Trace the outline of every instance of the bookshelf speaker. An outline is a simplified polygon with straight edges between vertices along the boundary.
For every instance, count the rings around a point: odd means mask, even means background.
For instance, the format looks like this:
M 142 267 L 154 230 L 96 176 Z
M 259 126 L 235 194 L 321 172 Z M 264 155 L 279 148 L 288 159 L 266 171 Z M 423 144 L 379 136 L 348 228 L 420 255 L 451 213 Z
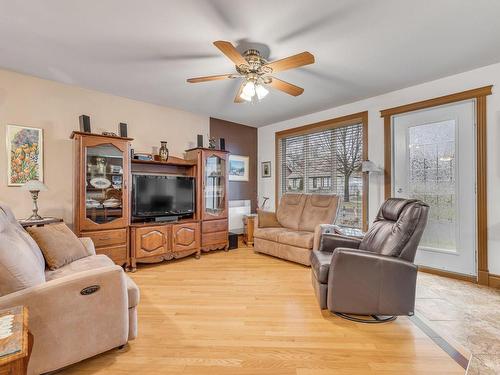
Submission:
M 125 123 L 120 123 L 119 126 L 119 131 L 120 137 L 127 137 L 127 124 Z
M 80 131 L 82 132 L 91 133 L 90 121 L 90 117 L 86 115 L 83 115 L 79 116 Z

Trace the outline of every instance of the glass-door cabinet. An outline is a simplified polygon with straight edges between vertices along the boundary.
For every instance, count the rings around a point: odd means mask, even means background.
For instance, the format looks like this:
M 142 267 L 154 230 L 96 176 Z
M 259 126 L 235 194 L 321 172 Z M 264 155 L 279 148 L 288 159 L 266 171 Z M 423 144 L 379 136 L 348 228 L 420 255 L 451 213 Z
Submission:
M 77 184 L 76 188 L 78 203 L 78 211 L 75 216 L 78 231 L 124 228 L 129 224 L 129 195 L 128 191 L 129 161 L 129 142 L 119 137 L 108 137 L 97 135 L 87 135 L 77 134 L 77 160 Z
M 218 219 L 227 218 L 227 153 L 222 151 L 216 151 L 204 150 L 203 153 L 202 164 L 203 171 L 202 210 L 203 210 L 202 214 L 203 220 Z

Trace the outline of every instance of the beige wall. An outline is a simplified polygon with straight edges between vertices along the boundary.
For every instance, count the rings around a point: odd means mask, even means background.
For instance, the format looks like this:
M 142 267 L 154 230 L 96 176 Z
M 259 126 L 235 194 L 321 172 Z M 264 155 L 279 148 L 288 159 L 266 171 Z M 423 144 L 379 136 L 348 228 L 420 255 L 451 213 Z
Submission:
M 201 116 L 175 109 L 145 103 L 81 88 L 32 77 L 0 69 L 0 200 L 9 204 L 13 209 L 17 217 L 25 217 L 30 214 L 31 206 L 29 194 L 18 187 L 7 187 L 6 125 L 11 124 L 35 127 L 44 129 L 44 181 L 50 191 L 40 193 L 39 205 L 41 214 L 62 217 L 68 223 L 72 223 L 73 155 L 73 143 L 69 138 L 72 131 L 79 128 L 78 117 L 82 114 L 90 115 L 92 132 L 99 133 L 105 130 L 118 133 L 118 122 L 127 122 L 129 136 L 136 139 L 131 144 L 136 151 L 150 152 L 153 146 L 159 146 L 160 139 L 168 141 L 170 155 L 182 156 L 182 152 L 187 148 L 190 142 L 196 142 L 196 134 L 206 135 L 209 131 L 209 117 Z

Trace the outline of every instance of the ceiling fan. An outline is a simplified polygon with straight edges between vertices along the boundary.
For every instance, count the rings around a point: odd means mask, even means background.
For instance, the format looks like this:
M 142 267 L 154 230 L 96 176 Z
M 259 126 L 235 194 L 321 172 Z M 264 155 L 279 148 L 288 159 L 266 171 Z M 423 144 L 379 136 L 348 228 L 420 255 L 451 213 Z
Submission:
M 263 99 L 269 92 L 265 87 L 267 85 L 284 92 L 290 95 L 297 96 L 302 94 L 305 89 L 271 76 L 271 74 L 311 64 L 315 62 L 313 55 L 308 52 L 304 52 L 282 59 L 271 62 L 267 62 L 256 49 L 248 49 L 241 55 L 230 42 L 224 41 L 217 41 L 212 43 L 235 64 L 236 74 L 231 74 L 215 75 L 186 79 L 190 83 L 195 83 L 226 79 L 230 79 L 245 78 L 238 90 L 234 100 L 235 103 L 250 102 Z

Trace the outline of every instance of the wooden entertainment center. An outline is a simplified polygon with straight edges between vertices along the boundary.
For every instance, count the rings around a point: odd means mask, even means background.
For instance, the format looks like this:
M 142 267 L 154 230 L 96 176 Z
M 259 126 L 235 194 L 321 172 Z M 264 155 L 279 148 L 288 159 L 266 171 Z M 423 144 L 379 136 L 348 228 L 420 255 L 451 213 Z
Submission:
M 130 159 L 131 138 L 77 132 L 73 132 L 71 136 L 75 143 L 74 230 L 79 237 L 89 237 L 93 239 L 97 253 L 107 255 L 117 264 L 135 272 L 137 263 L 151 263 L 180 258 L 194 254 L 199 259 L 201 251 L 228 249 L 228 213 L 227 190 L 228 185 L 227 166 L 228 151 L 199 148 L 187 150 L 184 159 L 170 156 L 167 161 L 143 160 Z M 195 209 L 191 216 L 172 221 L 142 221 L 132 217 L 132 174 L 136 174 L 195 177 Z

